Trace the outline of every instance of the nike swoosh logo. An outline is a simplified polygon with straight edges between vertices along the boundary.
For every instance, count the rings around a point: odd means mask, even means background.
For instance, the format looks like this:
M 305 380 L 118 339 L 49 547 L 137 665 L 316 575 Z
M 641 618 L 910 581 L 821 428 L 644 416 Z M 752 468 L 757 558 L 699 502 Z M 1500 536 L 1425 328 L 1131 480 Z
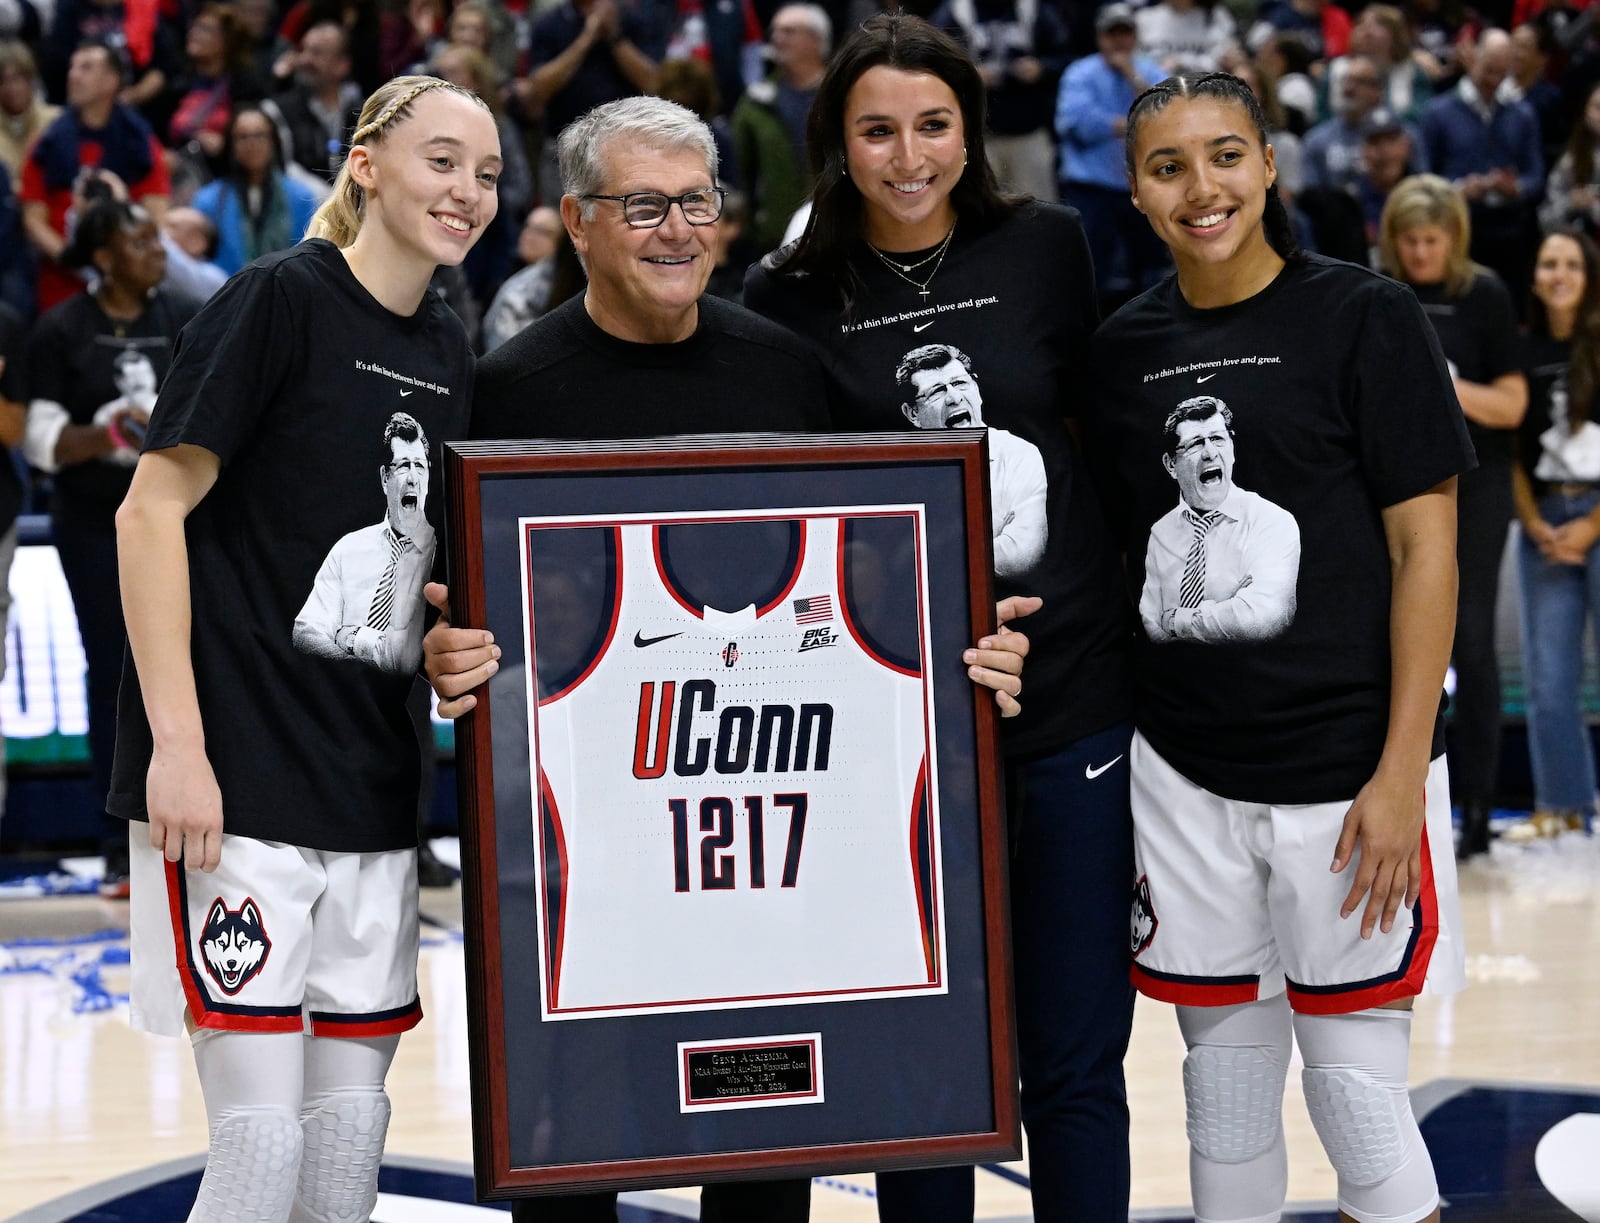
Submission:
M 1086 779 L 1093 780 L 1100 776 L 1120 761 L 1124 757 L 1120 754 L 1116 758 L 1102 766 L 1097 768 L 1086 764 L 1085 773 Z
M 415 392 L 406 390 L 402 390 L 399 392 L 402 397 L 406 397 Z
M 682 631 L 649 638 L 644 637 L 641 632 L 636 631 L 634 639 L 634 646 L 642 648 L 682 635 Z
M 1197 384 L 1202 383 L 1217 375 L 1213 373 L 1201 376 L 1197 376 L 1196 380 Z
M 932 320 L 918 325 L 914 325 L 913 329 L 914 333 L 919 333 L 923 330 L 932 325 Z

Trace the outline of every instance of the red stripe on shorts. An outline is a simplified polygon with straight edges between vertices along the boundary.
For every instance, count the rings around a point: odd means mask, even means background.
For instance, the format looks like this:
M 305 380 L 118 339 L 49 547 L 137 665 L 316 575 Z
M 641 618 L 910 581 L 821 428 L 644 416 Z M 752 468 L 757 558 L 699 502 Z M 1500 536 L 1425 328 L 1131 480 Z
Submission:
M 1257 1000 L 1259 993 L 1259 981 L 1255 979 L 1239 982 L 1207 982 L 1202 979 L 1177 980 L 1152 974 L 1135 962 L 1130 969 L 1130 979 L 1139 992 L 1156 1000 L 1180 1005 L 1201 1006 L 1233 1005 Z
M 186 999 L 189 1016 L 197 1028 L 206 1029 L 271 1033 L 304 1031 L 301 1015 L 269 1015 L 232 1013 L 213 1010 L 208 1004 L 208 996 L 199 983 L 189 948 L 185 884 L 181 873 L 184 869 L 181 863 L 167 860 L 165 866 L 167 899 L 172 924 L 178 976 Z
M 340 1017 L 314 1012 L 311 1017 L 311 1034 L 315 1037 L 358 1038 L 375 1037 L 403 1033 L 417 1026 L 423 1017 L 420 1000 L 414 1000 L 410 1007 L 404 1009 L 400 1014 L 376 1018 L 361 1016 Z
M 1377 1007 L 1389 1002 L 1416 997 L 1421 992 L 1438 934 L 1438 907 L 1428 834 L 1425 824 L 1421 840 L 1421 884 L 1418 901 L 1413 911 L 1415 931 L 1408 950 L 1410 958 L 1400 975 L 1373 985 L 1343 991 L 1307 993 L 1286 981 L 1286 989 L 1292 1009 L 1296 1012 L 1310 1014 L 1346 1014 Z M 1358 920 L 1353 913 L 1349 920 Z

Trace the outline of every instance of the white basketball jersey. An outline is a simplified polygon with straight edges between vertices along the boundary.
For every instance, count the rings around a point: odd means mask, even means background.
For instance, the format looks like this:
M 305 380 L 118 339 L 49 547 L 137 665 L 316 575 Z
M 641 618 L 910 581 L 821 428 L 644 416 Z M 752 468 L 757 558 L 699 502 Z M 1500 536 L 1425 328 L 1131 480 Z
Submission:
M 661 564 L 655 525 L 639 521 L 619 524 L 616 620 L 599 656 L 572 686 L 549 696 L 537 709 L 534 758 L 546 813 L 536 821 L 545 1019 L 827 1000 L 945 990 L 936 789 L 929 771 L 931 731 L 925 623 L 918 626 L 919 674 L 879 657 L 858 635 L 844 597 L 840 518 L 787 513 L 803 530 L 799 563 L 786 589 L 767 606 L 728 613 L 696 606 L 671 586 Z

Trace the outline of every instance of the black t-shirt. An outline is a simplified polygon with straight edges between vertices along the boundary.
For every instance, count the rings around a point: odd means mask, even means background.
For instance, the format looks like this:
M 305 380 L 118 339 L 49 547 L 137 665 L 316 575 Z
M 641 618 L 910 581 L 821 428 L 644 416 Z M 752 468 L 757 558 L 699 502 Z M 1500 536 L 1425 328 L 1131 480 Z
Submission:
M 697 330 L 688 340 L 669 344 L 639 344 L 618 339 L 601 330 L 589 317 L 581 294 L 551 311 L 483 359 L 478 368 L 469 436 L 484 440 L 536 437 L 604 440 L 682 434 L 748 431 L 819 431 L 828 427 L 826 388 L 815 360 L 791 334 L 731 303 L 707 295 L 699 301 Z
M 1529 406 L 1517 433 L 1518 459 L 1533 485 L 1536 496 L 1543 496 L 1550 484 L 1600 483 L 1600 423 L 1592 420 L 1592 405 L 1580 405 L 1575 430 L 1570 402 L 1569 372 L 1572 348 L 1571 340 L 1559 340 L 1542 331 L 1531 331 L 1524 341 L 1523 369 L 1529 385 Z
M 147 451 L 194 443 L 222 459 L 218 481 L 187 519 L 194 670 L 208 753 L 222 790 L 225 832 L 331 851 L 372 852 L 415 846 L 419 750 L 405 702 L 420 663 L 424 581 L 431 576 L 442 518 L 439 467 L 442 442 L 461 437 L 468 420 L 473 361 L 459 321 L 431 290 L 409 318 L 390 314 L 357 281 L 337 247 L 313 239 L 255 262 L 229 281 L 184 331 L 152 421 Z M 123 684 L 110 808 L 115 815 L 145 819 L 145 778 L 152 746 L 136 675 L 130 665 Z
M 1123 308 L 1097 332 L 1090 366 L 1100 387 L 1085 440 L 1125 549 L 1127 581 L 1144 629 L 1138 663 L 1138 725 L 1158 751 L 1187 777 L 1212 792 L 1244 801 L 1286 804 L 1349 800 L 1372 775 L 1384 745 L 1390 701 L 1390 564 L 1381 512 L 1473 467 L 1472 451 L 1437 340 L 1407 288 L 1365 269 L 1312 255 L 1246 301 L 1206 311 L 1187 305 L 1173 276 Z M 1166 428 L 1181 403 L 1187 417 Z
M 1437 335 L 1444 354 L 1461 379 L 1487 385 L 1501 376 L 1521 370 L 1520 336 L 1514 310 L 1504 283 L 1491 271 L 1480 268 L 1466 294 L 1447 296 L 1443 284 L 1412 286 Z M 1481 466 L 1501 465 L 1510 461 L 1514 430 L 1488 428 L 1470 420 L 1466 423 Z
M 923 300 L 918 291 L 869 254 L 861 269 L 866 286 L 848 323 L 831 289 L 757 265 L 746 278 L 746 304 L 813 341 L 827 369 L 840 428 L 870 430 L 988 425 L 998 593 L 1039 595 L 1044 609 L 1018 624 L 1031 638 L 1021 715 L 1004 723 L 1006 752 L 1016 757 L 1040 756 L 1130 716 L 1127 653 L 1131 631 L 1118 587 L 1116 552 L 1066 422 L 1082 409 L 1087 342 L 1097 319 L 1090 255 L 1076 213 L 1056 205 L 1032 205 L 988 230 L 960 222 Z M 915 263 L 929 252 L 901 255 L 901 263 Z M 926 281 L 931 263 L 910 274 Z
M 29 348 L 30 397 L 60 404 L 74 425 L 91 425 L 102 406 L 131 394 L 145 403 L 167 374 L 178 334 L 198 308 L 187 299 L 158 289 L 139 318 L 130 322 L 109 318 L 92 293 L 82 291 L 46 312 L 36 324 Z M 133 467 L 104 458 L 63 466 L 54 476 L 53 513 L 58 517 L 109 527 L 132 479 Z

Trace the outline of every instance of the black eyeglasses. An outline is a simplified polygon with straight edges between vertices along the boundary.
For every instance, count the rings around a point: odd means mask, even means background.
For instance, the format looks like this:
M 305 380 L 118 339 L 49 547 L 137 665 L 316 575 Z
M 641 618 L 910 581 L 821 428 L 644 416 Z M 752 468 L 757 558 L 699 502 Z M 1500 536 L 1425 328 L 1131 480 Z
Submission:
M 711 224 L 718 220 L 723 209 L 726 192 L 719 188 L 694 190 L 675 197 L 656 192 L 638 192 L 620 195 L 586 194 L 579 198 L 589 200 L 610 200 L 622 203 L 624 219 L 631 228 L 656 228 L 664 222 L 673 204 L 678 204 L 686 221 L 691 225 L 700 226 Z

